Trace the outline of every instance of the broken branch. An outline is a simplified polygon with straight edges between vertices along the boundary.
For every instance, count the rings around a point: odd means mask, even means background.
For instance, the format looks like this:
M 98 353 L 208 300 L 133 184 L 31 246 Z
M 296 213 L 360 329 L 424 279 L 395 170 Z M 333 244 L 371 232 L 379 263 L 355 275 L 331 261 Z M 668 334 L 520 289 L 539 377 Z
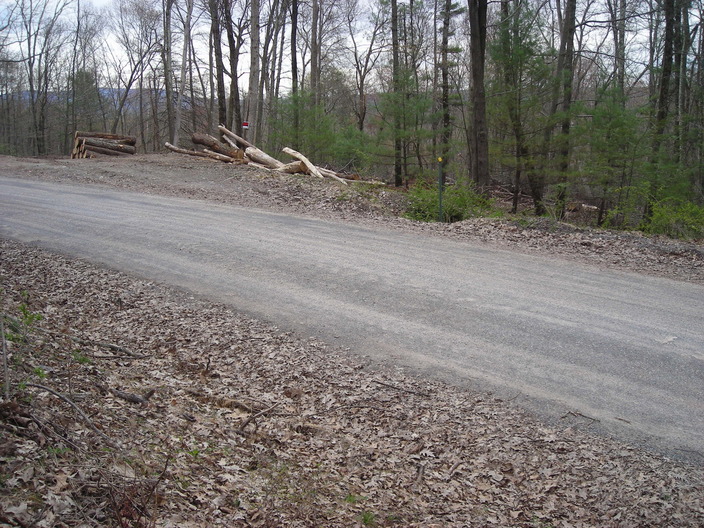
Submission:
M 281 403 L 279 402 L 255 414 L 249 416 L 242 424 L 238 429 L 237 432 L 242 435 L 245 434 L 244 430 L 247 425 L 258 418 L 268 413 L 278 407 Z
M 228 136 L 232 139 L 236 141 L 243 149 L 250 148 L 248 147 L 257 148 L 253 144 L 228 129 L 224 125 L 219 125 L 218 130 L 224 135 Z
M 114 447 L 116 443 L 106 435 L 99 430 L 97 428 L 90 419 L 72 400 L 60 393 L 48 387 L 42 385 L 31 383 L 26 383 L 26 387 L 33 387 L 47 392 L 55 396 L 71 406 L 81 417 L 86 424 L 97 434 Z

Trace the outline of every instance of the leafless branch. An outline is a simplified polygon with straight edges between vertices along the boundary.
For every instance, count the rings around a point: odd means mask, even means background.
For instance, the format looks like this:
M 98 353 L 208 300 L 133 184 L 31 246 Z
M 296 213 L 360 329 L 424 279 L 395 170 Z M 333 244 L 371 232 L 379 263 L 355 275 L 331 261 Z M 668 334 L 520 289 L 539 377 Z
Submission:
M 97 428 L 90 419 L 74 402 L 64 395 L 46 386 L 32 383 L 26 383 L 26 387 L 33 387 L 47 392 L 55 396 L 71 406 L 81 417 L 86 424 L 97 434 L 112 446 L 116 445 L 113 440 L 99 430 Z

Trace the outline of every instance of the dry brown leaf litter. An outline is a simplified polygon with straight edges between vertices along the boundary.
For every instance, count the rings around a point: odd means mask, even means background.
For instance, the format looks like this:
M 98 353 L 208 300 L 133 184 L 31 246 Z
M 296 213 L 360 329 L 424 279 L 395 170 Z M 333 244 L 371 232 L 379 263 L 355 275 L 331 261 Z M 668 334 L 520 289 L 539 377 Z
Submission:
M 43 316 L 24 343 L 10 343 L 12 399 L 0 405 L 0 526 L 277 526 L 662 527 L 698 527 L 704 525 L 704 471 L 573 429 L 552 428 L 489 396 L 405 376 L 401 371 L 374 371 L 360 358 L 349 358 L 315 341 L 303 341 L 230 311 L 157 285 L 5 240 L 0 245 L 3 314 L 20 319 L 19 305 Z M 48 387 L 74 402 L 90 420 L 89 424 L 58 396 L 22 382 Z M 147 400 L 140 405 L 124 398 L 130 394 Z M 96 435 L 91 425 L 112 440 Z

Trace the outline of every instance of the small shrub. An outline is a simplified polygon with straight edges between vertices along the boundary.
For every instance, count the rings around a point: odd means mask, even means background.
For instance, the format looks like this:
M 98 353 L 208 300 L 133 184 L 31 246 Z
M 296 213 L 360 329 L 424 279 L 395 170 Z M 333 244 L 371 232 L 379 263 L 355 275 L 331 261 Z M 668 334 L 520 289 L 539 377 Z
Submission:
M 453 185 L 446 188 L 444 192 L 442 201 L 443 209 L 442 221 L 451 223 L 488 213 L 492 208 L 492 201 L 483 196 L 470 187 L 462 185 Z M 411 219 L 428 222 L 438 221 L 438 211 L 439 207 L 438 192 L 436 187 L 417 185 L 409 193 L 409 206 L 404 216 Z
M 695 239 L 704 238 L 704 207 L 698 206 L 692 202 L 664 201 L 654 205 L 652 215 L 644 230 L 648 233 L 653 234 L 660 234 L 676 238 L 687 239 Z

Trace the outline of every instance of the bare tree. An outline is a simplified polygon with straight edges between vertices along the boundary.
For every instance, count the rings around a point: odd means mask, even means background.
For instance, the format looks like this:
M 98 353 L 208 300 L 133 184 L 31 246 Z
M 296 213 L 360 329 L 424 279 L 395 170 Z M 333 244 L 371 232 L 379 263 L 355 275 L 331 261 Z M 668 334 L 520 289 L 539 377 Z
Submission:
M 61 47 L 70 36 L 62 27 L 61 18 L 64 12 L 70 4 L 70 0 L 17 0 L 17 23 L 15 27 L 17 42 L 21 44 L 22 59 L 27 76 L 31 117 L 32 135 L 31 148 L 35 154 L 43 155 L 47 153 L 46 142 L 46 125 L 50 82 L 56 74 L 57 60 Z
M 156 7 L 141 0 L 121 0 L 116 7 L 115 31 L 117 40 L 127 61 L 125 65 L 120 55 L 113 53 L 113 67 L 118 80 L 119 92 L 116 111 L 111 128 L 111 133 L 117 133 L 125 105 L 129 97 L 133 85 L 138 78 L 142 78 L 147 66 L 158 52 L 160 37 L 160 12 Z
M 375 68 L 387 45 L 384 33 L 388 25 L 388 17 L 386 12 L 377 5 L 375 10 L 373 6 L 368 18 L 367 31 L 363 35 L 358 26 L 362 11 L 358 0 L 350 0 L 347 6 L 346 19 L 350 42 L 348 52 L 351 56 L 352 64 L 355 74 L 355 85 L 357 97 L 354 108 L 358 129 L 363 132 L 367 113 L 367 92 L 368 78 Z
M 167 115 L 167 121 L 168 137 L 170 142 L 174 142 L 175 138 L 175 114 L 173 94 L 174 94 L 173 83 L 172 48 L 172 13 L 175 0 L 162 0 L 162 10 L 163 34 L 161 50 L 162 62 L 164 71 L 165 99 Z
M 260 75 L 257 98 L 258 107 L 256 112 L 259 122 L 259 126 L 255 128 L 254 142 L 261 145 L 264 141 L 264 133 L 267 128 L 270 107 L 265 110 L 265 102 L 271 102 L 273 97 L 273 79 L 276 75 L 279 42 L 279 38 L 284 39 L 283 31 L 284 23 L 288 10 L 287 1 L 271 0 L 268 5 L 263 42 L 261 42 L 261 60 Z
M 228 109 L 228 122 L 238 134 L 242 135 L 242 114 L 239 81 L 239 62 L 242 52 L 242 48 L 245 42 L 245 35 L 249 28 L 250 21 L 247 15 L 247 0 L 233 3 L 229 0 L 223 0 L 223 10 L 226 15 L 224 18 L 229 50 L 230 76 L 230 91 Z M 237 15 L 234 9 L 238 8 Z

